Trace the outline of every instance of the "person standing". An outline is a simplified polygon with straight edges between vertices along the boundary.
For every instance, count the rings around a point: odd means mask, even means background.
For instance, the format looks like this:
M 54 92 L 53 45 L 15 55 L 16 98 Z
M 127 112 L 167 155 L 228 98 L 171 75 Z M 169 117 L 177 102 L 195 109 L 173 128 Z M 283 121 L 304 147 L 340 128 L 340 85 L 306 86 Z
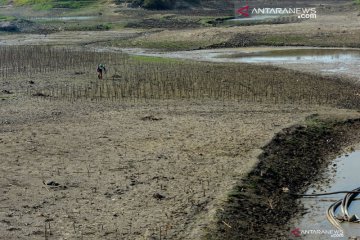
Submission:
M 104 64 L 99 64 L 97 68 L 98 78 L 99 79 L 103 79 L 103 74 L 106 74 L 106 68 Z

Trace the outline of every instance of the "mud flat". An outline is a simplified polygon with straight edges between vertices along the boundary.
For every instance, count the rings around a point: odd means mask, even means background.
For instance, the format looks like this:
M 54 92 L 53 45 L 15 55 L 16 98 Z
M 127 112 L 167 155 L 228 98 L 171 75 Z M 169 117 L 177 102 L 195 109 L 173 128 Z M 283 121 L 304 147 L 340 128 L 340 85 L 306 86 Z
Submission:
M 160 227 L 162 238 L 175 239 L 198 239 L 219 203 L 237 180 L 251 170 L 263 145 L 283 126 L 293 125 L 299 118 L 303 119 L 317 109 L 287 107 L 275 108 L 269 105 L 259 105 L 206 101 L 195 102 L 177 101 L 150 101 L 141 103 L 102 101 L 79 101 L 71 103 L 66 101 L 51 101 L 33 98 L 2 102 L 1 115 L 1 192 L 0 231 L 5 239 L 37 239 L 44 236 L 44 228 L 50 224 L 52 238 L 116 239 L 116 237 L 127 239 L 160 239 Z M 324 113 L 332 110 L 323 108 Z

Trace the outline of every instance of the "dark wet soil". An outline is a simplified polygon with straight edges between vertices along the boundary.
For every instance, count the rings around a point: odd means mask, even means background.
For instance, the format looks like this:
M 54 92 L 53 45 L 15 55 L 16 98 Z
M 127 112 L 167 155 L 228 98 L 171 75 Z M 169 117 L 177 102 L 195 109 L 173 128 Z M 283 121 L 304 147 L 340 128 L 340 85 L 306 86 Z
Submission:
M 21 19 L 16 19 L 18 20 L 9 21 L 1 23 L 0 24 L 0 33 L 2 32 L 17 33 L 36 33 L 47 34 L 55 32 L 59 31 L 58 30 L 50 26 L 46 26 L 45 24 L 41 24 L 37 23 L 27 20 Z
M 151 18 L 143 19 L 139 21 L 129 22 L 126 26 L 126 27 L 131 28 L 138 28 L 151 29 L 158 28 L 177 29 L 198 28 L 204 25 L 199 21 L 201 20 L 197 20 L 185 19 L 187 18 L 181 19 L 177 18 L 174 16 L 168 16 L 170 17 L 165 17 L 161 19 L 157 19 Z
M 263 148 L 263 152 L 260 156 L 258 164 L 229 195 L 228 200 L 223 209 L 217 213 L 217 222 L 215 230 L 209 230 L 210 234 L 205 239 L 291 239 L 290 228 L 287 224 L 290 219 L 303 210 L 298 201 L 298 197 L 289 193 L 304 193 L 309 185 L 319 177 L 321 172 L 330 162 L 331 157 L 338 153 L 345 147 L 359 140 L 358 134 L 360 130 L 360 119 L 340 120 L 319 119 L 315 116 L 310 116 L 305 125 L 298 125 L 285 129 L 276 135 L 270 143 Z

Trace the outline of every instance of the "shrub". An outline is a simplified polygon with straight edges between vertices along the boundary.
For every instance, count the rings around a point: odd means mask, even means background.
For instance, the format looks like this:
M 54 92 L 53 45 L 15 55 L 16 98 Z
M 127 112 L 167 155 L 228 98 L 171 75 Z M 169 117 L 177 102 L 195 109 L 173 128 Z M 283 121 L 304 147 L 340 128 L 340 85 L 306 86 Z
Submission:
M 143 5 L 144 8 L 151 9 L 161 10 L 162 9 L 169 9 L 173 8 L 174 4 L 175 4 L 175 0 L 144 0 Z

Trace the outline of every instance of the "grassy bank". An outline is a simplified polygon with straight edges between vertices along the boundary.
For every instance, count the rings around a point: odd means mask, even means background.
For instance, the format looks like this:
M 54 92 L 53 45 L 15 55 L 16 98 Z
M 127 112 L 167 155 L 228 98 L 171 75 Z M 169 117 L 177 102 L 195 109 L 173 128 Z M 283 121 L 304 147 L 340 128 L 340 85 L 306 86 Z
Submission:
M 78 9 L 80 8 L 89 6 L 99 2 L 96 0 L 79 1 L 61 0 L 14 0 L 13 3 L 16 6 L 27 6 L 31 7 L 36 10 L 48 10 L 54 8 L 61 8 Z

